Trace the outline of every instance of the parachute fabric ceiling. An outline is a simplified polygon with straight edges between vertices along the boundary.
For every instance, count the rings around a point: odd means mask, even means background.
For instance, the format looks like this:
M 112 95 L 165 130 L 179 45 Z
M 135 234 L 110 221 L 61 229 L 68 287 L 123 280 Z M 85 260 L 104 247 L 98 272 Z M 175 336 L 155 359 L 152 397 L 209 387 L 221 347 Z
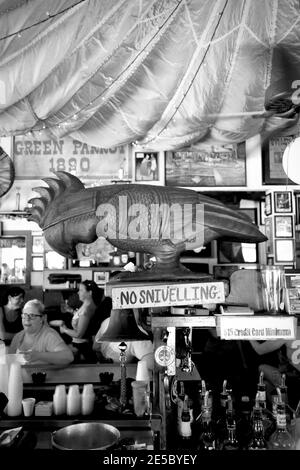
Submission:
M 300 49 L 299 0 L 246 0 L 242 1 L 230 0 L 69 0 L 0 0 L 0 136 L 24 134 L 30 131 L 35 138 L 59 138 L 67 135 L 91 145 L 109 147 L 135 142 L 148 148 L 168 150 L 200 144 L 240 142 L 256 134 L 276 131 L 298 124 L 298 113 L 289 115 L 267 114 L 265 108 L 266 91 L 274 81 L 286 78 L 286 66 L 278 58 L 277 50 L 288 51 L 294 79 L 299 79 Z

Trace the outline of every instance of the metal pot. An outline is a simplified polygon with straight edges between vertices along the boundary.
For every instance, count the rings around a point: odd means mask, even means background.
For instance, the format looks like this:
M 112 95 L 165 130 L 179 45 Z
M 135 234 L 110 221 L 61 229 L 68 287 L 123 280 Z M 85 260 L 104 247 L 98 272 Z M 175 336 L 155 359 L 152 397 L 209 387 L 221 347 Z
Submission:
M 118 441 L 120 437 L 120 433 L 118 429 L 111 425 L 97 422 L 90 422 L 88 423 L 80 423 L 67 426 L 52 433 L 52 446 L 57 449 L 64 450 L 103 450 L 114 446 Z

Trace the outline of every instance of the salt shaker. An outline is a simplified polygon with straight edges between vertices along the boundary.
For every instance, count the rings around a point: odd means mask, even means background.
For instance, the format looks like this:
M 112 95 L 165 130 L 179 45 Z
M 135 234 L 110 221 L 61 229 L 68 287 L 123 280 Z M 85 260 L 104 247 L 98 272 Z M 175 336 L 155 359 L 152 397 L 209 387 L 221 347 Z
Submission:
M 67 397 L 67 415 L 72 416 L 80 414 L 81 410 L 81 398 L 80 394 L 79 387 L 78 385 L 71 385 L 68 392 Z
M 66 413 L 67 407 L 67 401 L 66 386 L 64 385 L 57 385 L 53 396 L 53 404 L 54 414 L 57 415 L 62 415 Z
M 92 384 L 85 384 L 83 388 L 83 390 L 81 400 L 81 409 L 82 415 L 90 415 L 93 411 L 94 410 L 95 396 L 94 390 Z

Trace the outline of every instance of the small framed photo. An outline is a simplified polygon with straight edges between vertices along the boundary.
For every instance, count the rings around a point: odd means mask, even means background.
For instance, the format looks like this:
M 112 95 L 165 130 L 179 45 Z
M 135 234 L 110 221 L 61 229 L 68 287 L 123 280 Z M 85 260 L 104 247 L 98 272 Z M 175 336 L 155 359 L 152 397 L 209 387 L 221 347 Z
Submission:
M 284 185 L 289 184 L 294 184 L 288 177 L 285 173 L 282 164 L 283 154 L 285 149 L 289 143 L 293 140 L 295 136 L 281 136 L 273 138 L 266 140 L 262 148 L 263 184 L 268 185 L 276 185 L 280 184 Z
M 294 261 L 294 242 L 292 239 L 286 240 L 287 239 L 281 240 L 277 239 L 276 241 L 275 239 L 275 261 L 279 263 L 293 263 Z
M 105 284 L 109 279 L 109 272 L 105 271 L 94 271 L 93 274 L 93 278 L 94 282 L 98 285 L 105 285 Z
M 43 271 L 44 269 L 44 257 L 42 256 L 33 256 L 32 259 L 32 270 L 35 271 Z
M 275 237 L 278 238 L 293 238 L 293 216 L 291 215 L 289 216 L 275 216 Z
M 270 193 L 268 193 L 265 198 L 265 215 L 268 216 L 272 214 L 272 194 Z
M 266 242 L 266 251 L 267 255 L 269 255 L 274 254 L 273 235 L 273 222 L 271 217 L 266 217 L 265 222 L 265 234 L 268 239 Z
M 44 252 L 44 237 L 41 235 L 33 235 L 32 238 L 32 253 L 35 254 L 43 254 Z
M 292 192 L 288 191 L 284 191 L 286 192 L 274 192 L 274 212 L 279 213 L 288 213 L 292 212 Z
M 296 216 L 295 225 L 299 225 L 300 223 L 300 194 L 296 194 L 295 197 L 296 212 Z
M 134 173 L 136 182 L 149 181 L 147 182 L 155 181 L 159 181 L 160 177 L 159 172 L 160 171 L 159 166 L 159 152 L 136 152 L 134 160 Z

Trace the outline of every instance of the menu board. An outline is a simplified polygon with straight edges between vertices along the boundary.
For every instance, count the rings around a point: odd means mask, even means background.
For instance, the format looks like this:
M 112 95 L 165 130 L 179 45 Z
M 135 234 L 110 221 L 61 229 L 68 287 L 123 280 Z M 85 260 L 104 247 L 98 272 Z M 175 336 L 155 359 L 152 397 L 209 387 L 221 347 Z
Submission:
M 289 314 L 293 315 L 300 314 L 300 270 L 298 273 L 296 270 L 292 270 L 289 272 L 285 272 L 285 276 L 286 298 L 286 309 Z

